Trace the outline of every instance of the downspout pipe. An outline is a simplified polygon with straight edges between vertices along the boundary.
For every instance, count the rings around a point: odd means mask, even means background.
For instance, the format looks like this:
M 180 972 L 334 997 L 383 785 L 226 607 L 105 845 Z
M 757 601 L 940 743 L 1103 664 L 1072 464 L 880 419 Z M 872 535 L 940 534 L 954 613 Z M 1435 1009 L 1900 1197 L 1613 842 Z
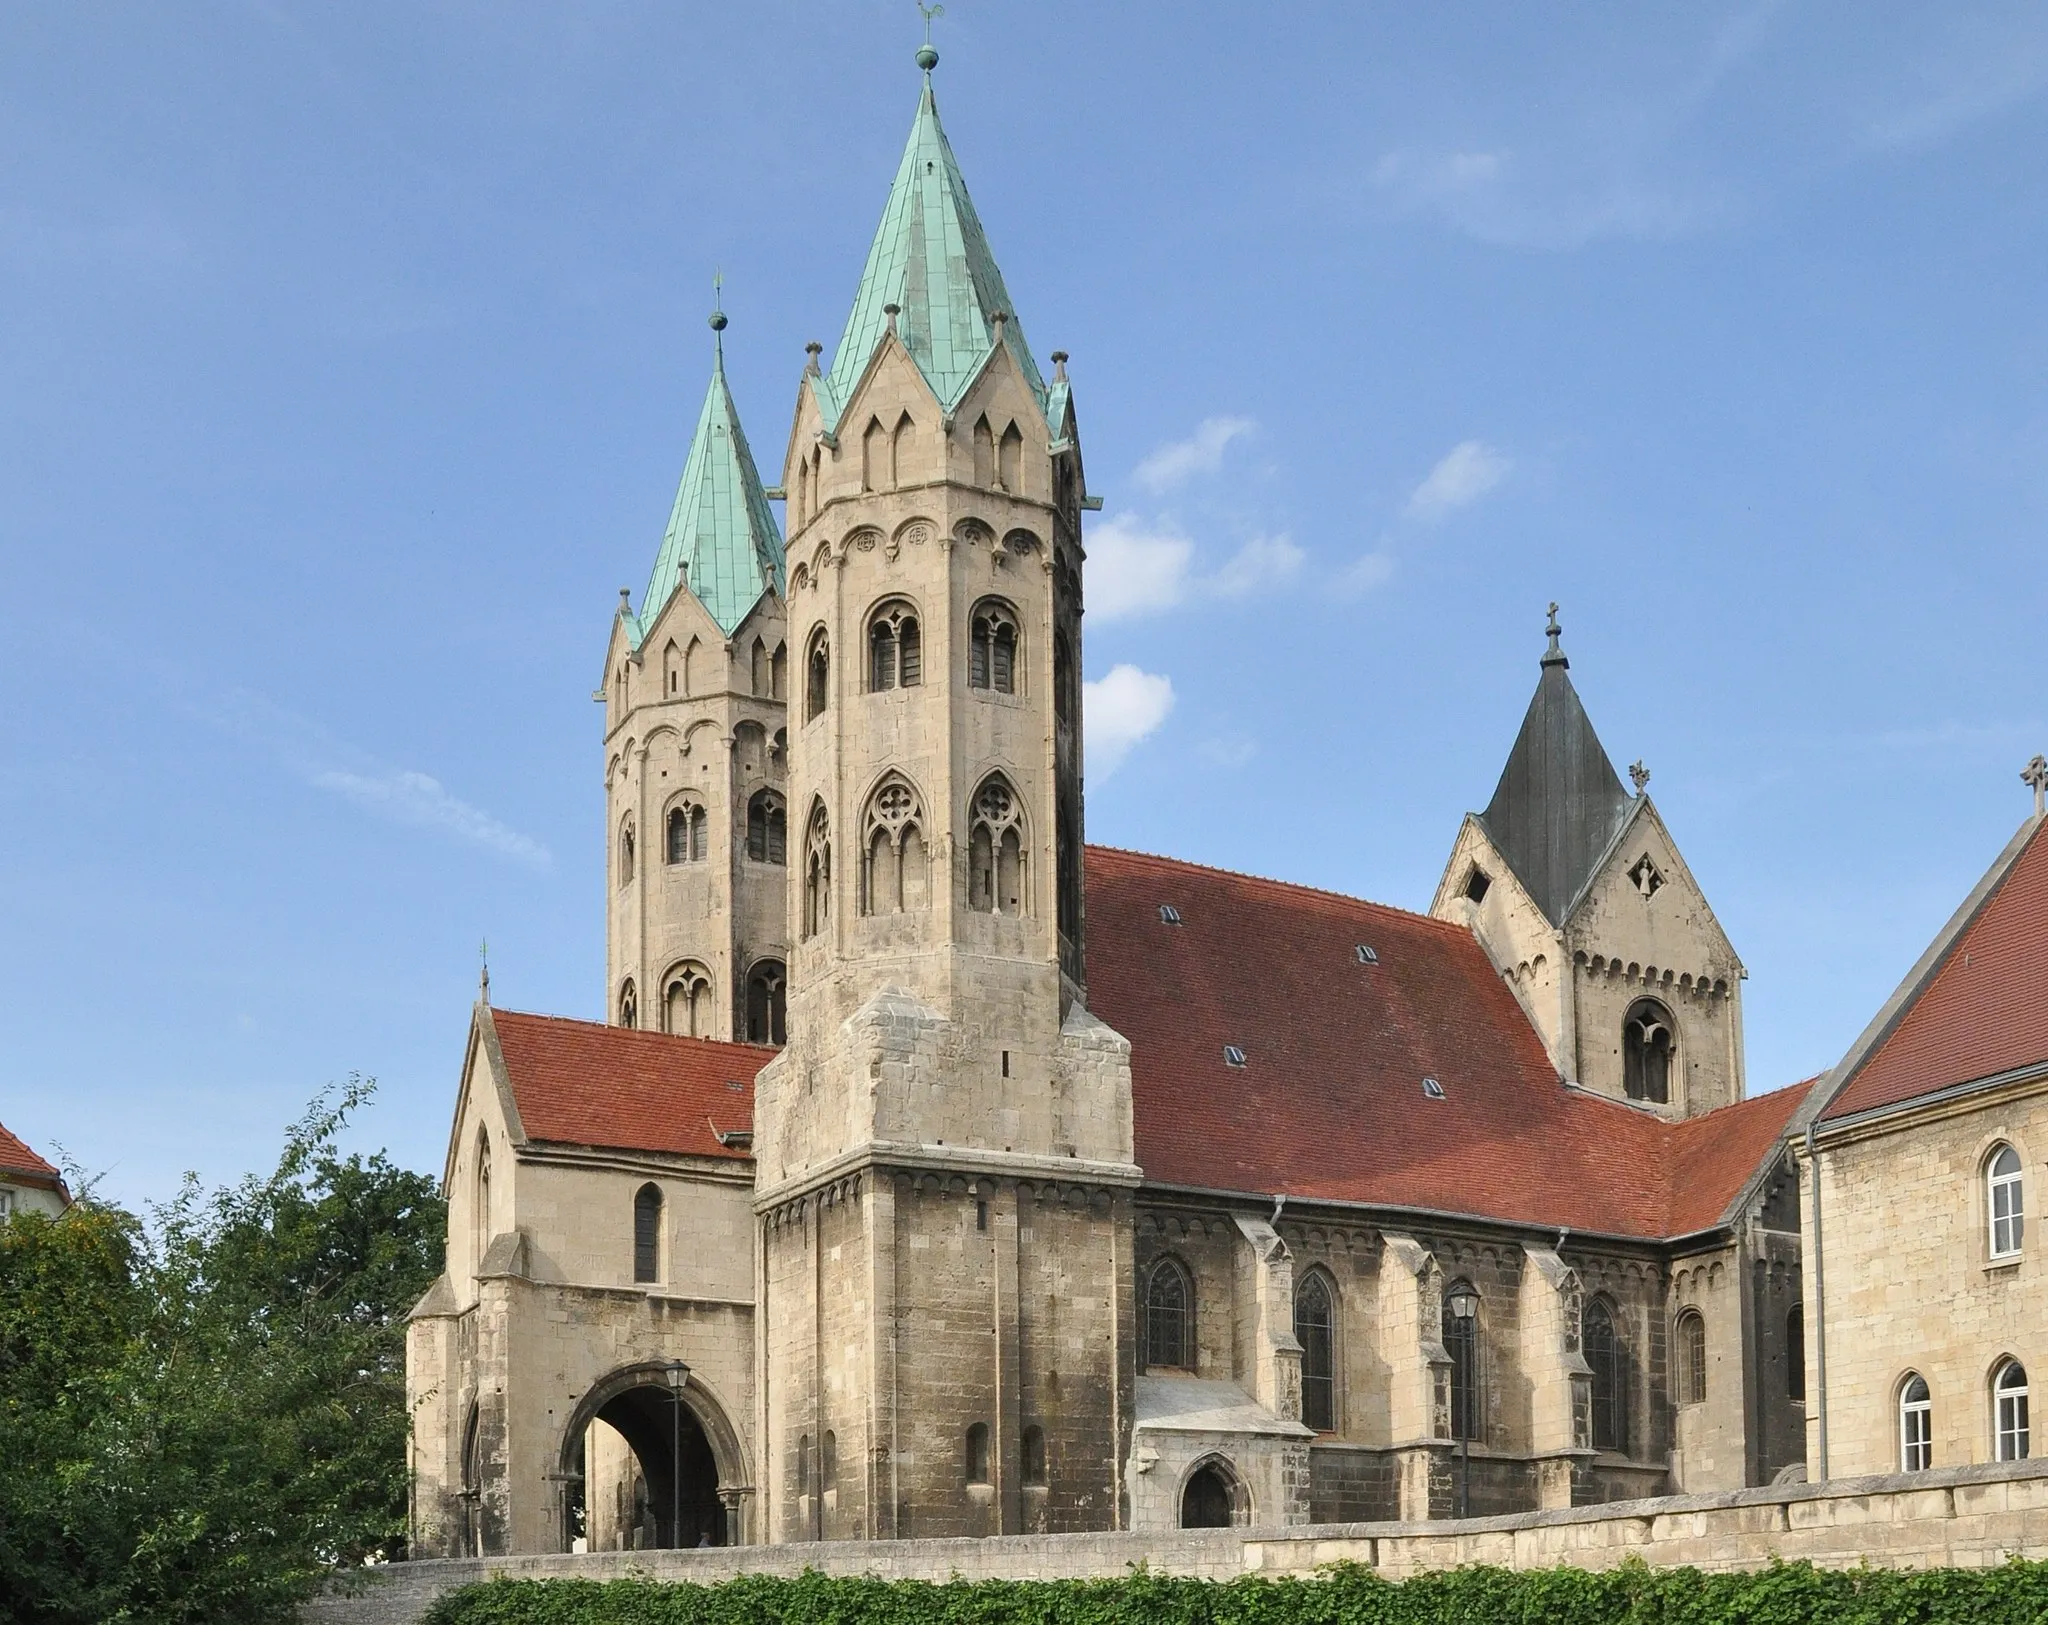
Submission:
M 1824 1253 L 1821 1204 L 1821 1185 L 1815 1126 L 1810 1121 L 1804 1130 L 1805 1150 L 1809 1163 L 1813 1238 L 1816 1374 L 1818 1480 L 1829 1478 L 1828 1408 Z

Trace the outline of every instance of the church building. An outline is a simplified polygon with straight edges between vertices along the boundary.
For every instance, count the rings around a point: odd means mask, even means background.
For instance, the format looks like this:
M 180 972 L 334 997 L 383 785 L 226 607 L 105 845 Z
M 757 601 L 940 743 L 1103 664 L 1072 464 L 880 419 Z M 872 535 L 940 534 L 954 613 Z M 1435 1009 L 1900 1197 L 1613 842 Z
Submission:
M 830 367 L 812 345 L 775 485 L 763 485 L 723 371 L 724 316 L 715 314 L 712 374 L 647 590 L 612 616 L 602 678 L 608 876 L 605 1023 L 475 1007 L 447 1154 L 448 1266 L 410 1319 L 416 1556 L 1455 1517 L 1766 1483 L 1805 1462 L 1799 1198 L 1784 1132 L 1805 1090 L 1745 1095 L 1740 961 L 1645 787 L 1623 785 L 1574 686 L 1554 608 L 1531 702 L 1487 806 L 1464 819 L 1426 914 L 1086 842 L 1082 700 L 1087 482 L 1066 355 L 1038 364 L 938 117 L 930 46 L 911 132 Z

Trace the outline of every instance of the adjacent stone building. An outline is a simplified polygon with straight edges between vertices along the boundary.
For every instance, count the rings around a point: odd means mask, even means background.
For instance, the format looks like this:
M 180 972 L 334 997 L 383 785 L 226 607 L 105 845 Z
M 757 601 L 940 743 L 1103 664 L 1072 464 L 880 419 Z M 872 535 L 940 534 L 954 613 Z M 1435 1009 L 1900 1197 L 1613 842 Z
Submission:
M 603 678 L 608 869 L 607 1025 L 476 1008 L 448 1156 L 449 1268 L 412 1317 L 414 1549 L 425 1555 L 1453 1516 L 1764 1483 L 1802 1462 L 1799 1205 L 1783 1133 L 1803 1090 L 1744 1098 L 1739 961 L 1638 777 L 1624 789 L 1571 682 L 1554 612 L 1533 701 L 1487 810 L 1466 818 L 1428 915 L 1084 842 L 1082 686 L 1087 485 L 1065 355 L 1040 370 L 947 141 L 929 81 L 831 367 L 812 346 L 777 487 L 762 486 L 718 357 L 652 581 L 614 615 Z
M 60 1216 L 70 1205 L 70 1195 L 58 1169 L 0 1124 L 0 1222 L 18 1213 L 39 1212 L 51 1217 Z

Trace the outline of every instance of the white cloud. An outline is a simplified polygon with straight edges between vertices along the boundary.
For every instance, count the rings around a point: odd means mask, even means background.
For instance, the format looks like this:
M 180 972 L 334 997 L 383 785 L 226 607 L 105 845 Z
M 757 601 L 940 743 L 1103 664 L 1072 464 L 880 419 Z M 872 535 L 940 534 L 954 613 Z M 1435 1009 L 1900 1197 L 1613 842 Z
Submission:
M 1306 556 L 1303 550 L 1283 535 L 1253 538 L 1205 584 L 1207 590 L 1219 596 L 1233 598 L 1244 596 L 1260 588 L 1280 586 L 1290 581 L 1298 574 Z
M 1102 679 L 1084 683 L 1083 690 L 1088 769 L 1091 779 L 1098 782 L 1109 777 L 1136 745 L 1158 729 L 1171 711 L 1176 700 L 1169 677 L 1147 673 L 1131 663 L 1115 665 Z
M 331 736 L 316 723 L 244 690 L 235 690 L 221 704 L 200 713 L 217 727 L 270 750 L 280 765 L 309 786 L 338 795 L 390 821 L 440 830 L 506 857 L 542 868 L 552 860 L 547 848 L 449 792 L 437 779 L 415 770 L 392 767 Z
M 1456 446 L 1440 460 L 1413 493 L 1404 511 L 1407 517 L 1433 522 L 1480 499 L 1500 483 L 1511 467 L 1511 460 L 1479 440 L 1467 440 Z
M 1131 516 L 1120 514 L 1097 525 L 1088 536 L 1086 569 L 1087 607 L 1091 619 L 1100 622 L 1157 613 L 1175 607 L 1185 599 L 1194 544 L 1167 525 L 1149 525 Z
M 1139 464 L 1133 476 L 1151 491 L 1160 492 L 1179 486 L 1193 476 L 1215 471 L 1220 465 L 1224 451 L 1231 441 L 1250 433 L 1257 427 L 1253 419 L 1222 415 L 1204 420 L 1188 439 L 1165 444 L 1154 451 Z
M 1388 551 L 1381 549 L 1364 554 L 1348 568 L 1340 579 L 1340 586 L 1349 593 L 1357 594 L 1370 591 L 1391 579 L 1396 569 L 1396 558 Z

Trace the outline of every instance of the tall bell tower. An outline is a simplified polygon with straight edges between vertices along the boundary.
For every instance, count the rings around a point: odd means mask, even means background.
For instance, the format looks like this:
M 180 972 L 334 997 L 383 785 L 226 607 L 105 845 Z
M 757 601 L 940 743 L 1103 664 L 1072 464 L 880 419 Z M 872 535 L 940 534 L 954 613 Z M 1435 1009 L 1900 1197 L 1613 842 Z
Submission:
M 928 44 L 917 58 L 926 76 L 909 139 L 830 371 L 813 355 L 801 381 L 783 483 L 789 494 L 791 1045 L 757 1080 L 755 1132 L 760 1271 L 762 1484 L 770 1539 L 871 1538 L 1113 1528 L 1119 1524 L 1132 1388 L 1130 1194 L 1135 1185 L 1127 1043 L 1087 1013 L 1081 885 L 1081 520 L 1086 488 L 1063 355 L 1049 383 L 1034 360 L 943 130 L 928 75 L 938 59 Z

